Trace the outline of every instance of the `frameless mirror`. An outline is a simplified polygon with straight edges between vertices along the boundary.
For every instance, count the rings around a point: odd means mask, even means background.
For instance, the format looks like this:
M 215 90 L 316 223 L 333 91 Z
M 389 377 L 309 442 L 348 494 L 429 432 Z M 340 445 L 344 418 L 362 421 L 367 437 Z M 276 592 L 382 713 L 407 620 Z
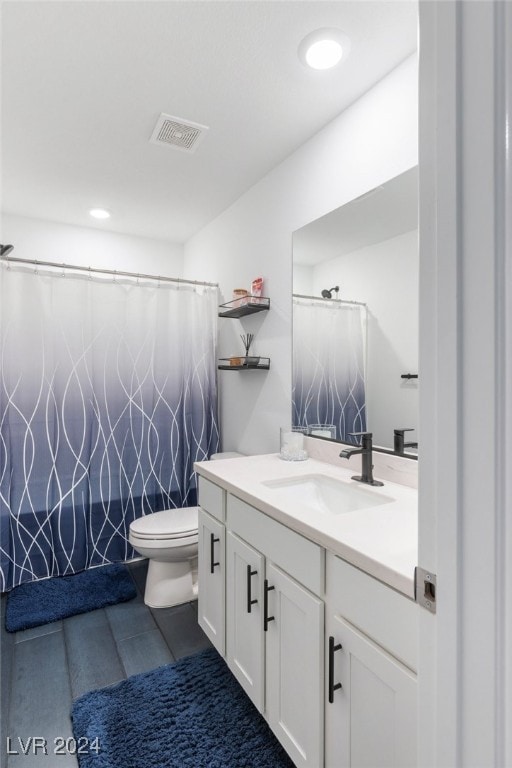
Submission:
M 417 168 L 415 167 L 295 232 L 293 236 L 293 425 L 307 427 L 311 434 L 346 442 L 359 442 L 350 432 L 371 431 L 375 446 L 409 455 L 416 455 L 418 442 L 418 273 L 419 269 Z

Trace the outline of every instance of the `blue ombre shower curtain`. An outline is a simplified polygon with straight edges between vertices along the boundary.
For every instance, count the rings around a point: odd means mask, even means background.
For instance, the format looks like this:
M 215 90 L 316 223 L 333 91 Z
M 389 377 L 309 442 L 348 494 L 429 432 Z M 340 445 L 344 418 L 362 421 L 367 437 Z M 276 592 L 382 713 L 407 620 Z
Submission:
M 196 504 L 196 483 L 193 461 L 205 459 L 218 449 L 216 370 L 217 289 L 164 282 L 102 279 L 72 274 L 45 273 L 2 265 L 1 282 L 0 483 L 0 563 L 2 592 L 29 580 L 74 573 L 91 566 L 123 560 L 135 554 L 128 542 L 129 524 L 139 516 L 166 508 Z
M 355 443 L 361 440 L 349 437 L 349 432 L 358 432 L 366 430 L 365 379 L 365 345 L 366 307 L 350 303 L 293 297 L 293 374 L 292 397 L 292 422 L 294 426 L 307 427 L 313 425 L 335 425 L 336 439 Z

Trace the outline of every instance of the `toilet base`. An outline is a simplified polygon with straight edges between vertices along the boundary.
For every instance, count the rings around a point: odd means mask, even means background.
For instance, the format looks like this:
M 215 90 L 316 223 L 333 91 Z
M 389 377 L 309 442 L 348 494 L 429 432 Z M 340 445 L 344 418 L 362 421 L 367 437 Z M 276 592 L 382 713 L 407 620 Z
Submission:
M 149 559 L 144 598 L 145 604 L 152 608 L 162 608 L 176 606 L 197 599 L 198 588 L 197 583 L 197 557 L 193 560 L 187 560 L 179 562 L 166 562 Z

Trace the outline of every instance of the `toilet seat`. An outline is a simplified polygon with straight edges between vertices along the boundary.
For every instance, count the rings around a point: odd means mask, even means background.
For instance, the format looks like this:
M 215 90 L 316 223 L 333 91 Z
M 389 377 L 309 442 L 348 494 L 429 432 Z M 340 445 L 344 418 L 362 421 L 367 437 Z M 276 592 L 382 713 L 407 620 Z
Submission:
M 163 510 L 137 519 L 130 524 L 130 532 L 134 538 L 142 540 L 176 540 L 198 536 L 198 506 L 185 508 Z

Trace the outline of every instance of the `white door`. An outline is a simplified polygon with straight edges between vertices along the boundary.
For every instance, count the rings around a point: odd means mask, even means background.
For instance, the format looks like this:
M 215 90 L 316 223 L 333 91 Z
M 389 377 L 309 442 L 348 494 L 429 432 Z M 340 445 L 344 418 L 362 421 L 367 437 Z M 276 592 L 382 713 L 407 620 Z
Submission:
M 260 712 L 264 711 L 264 637 L 262 621 L 264 566 L 264 557 L 253 548 L 232 533 L 228 531 L 226 547 L 226 649 L 228 666 Z
M 417 686 L 416 675 L 338 616 L 327 618 L 326 637 L 326 768 L 413 768 L 417 763 Z
M 298 768 L 302 766 L 317 768 L 323 765 L 323 669 L 324 603 L 275 566 L 267 562 L 266 579 L 264 586 L 264 620 L 266 644 L 266 703 L 267 717 L 271 728 Z
M 198 589 L 198 620 L 199 624 L 214 646 L 221 655 L 225 656 L 225 527 L 200 508 L 199 513 Z

